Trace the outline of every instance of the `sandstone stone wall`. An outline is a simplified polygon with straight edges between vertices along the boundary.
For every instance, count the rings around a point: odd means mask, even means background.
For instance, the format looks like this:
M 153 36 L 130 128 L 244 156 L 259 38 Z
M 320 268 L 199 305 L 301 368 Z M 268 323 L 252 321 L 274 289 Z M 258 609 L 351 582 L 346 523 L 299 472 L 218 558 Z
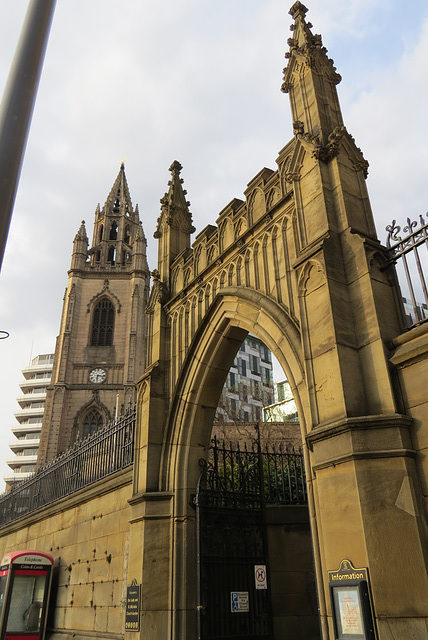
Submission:
M 48 552 L 55 558 L 55 573 L 51 600 L 52 606 L 50 625 L 63 636 L 64 630 L 68 634 L 95 633 L 101 638 L 106 634 L 111 638 L 124 636 L 124 605 L 128 568 L 129 518 L 132 470 L 127 469 L 36 512 L 0 529 L 0 552 L 2 556 L 11 550 L 30 549 Z
M 130 536 L 130 506 L 132 472 L 128 469 L 89 487 L 0 529 L 0 553 L 21 549 L 32 549 L 50 553 L 56 559 L 48 625 L 50 640 L 64 640 L 65 636 L 77 638 L 95 637 L 121 640 L 124 631 L 126 588 L 135 574 L 135 567 L 128 568 L 128 559 Z M 283 507 L 277 506 L 267 508 L 267 531 L 271 571 L 270 575 L 275 633 L 274 637 L 278 639 L 286 632 L 292 632 L 295 639 L 318 640 L 319 635 L 310 529 L 307 506 Z M 157 589 L 163 581 L 158 574 Z M 151 541 L 155 544 L 160 540 L 156 538 Z M 144 628 L 149 626 L 145 617 Z

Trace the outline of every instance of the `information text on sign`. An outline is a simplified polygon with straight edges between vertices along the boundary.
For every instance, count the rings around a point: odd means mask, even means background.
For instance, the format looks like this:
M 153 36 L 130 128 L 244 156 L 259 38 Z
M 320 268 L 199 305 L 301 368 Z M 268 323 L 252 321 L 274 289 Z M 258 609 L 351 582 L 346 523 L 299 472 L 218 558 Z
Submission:
M 126 612 L 125 613 L 125 631 L 140 631 L 140 586 L 134 580 L 131 586 L 127 586 Z
M 249 612 L 249 592 L 231 592 L 231 612 Z

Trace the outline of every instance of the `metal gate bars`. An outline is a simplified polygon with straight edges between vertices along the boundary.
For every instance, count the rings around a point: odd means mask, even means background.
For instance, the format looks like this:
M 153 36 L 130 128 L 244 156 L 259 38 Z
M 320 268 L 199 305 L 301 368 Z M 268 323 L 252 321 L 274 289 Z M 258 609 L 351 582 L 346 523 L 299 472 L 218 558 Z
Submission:
M 269 503 L 286 504 L 306 503 L 306 492 L 302 454 L 289 447 L 276 449 L 272 447 L 262 452 L 259 440 L 252 443 L 251 447 L 221 443 L 213 439 L 208 463 L 203 459 L 199 460 L 202 470 L 196 497 L 198 531 L 199 611 L 199 640 L 241 639 L 264 640 L 272 639 L 272 623 L 269 582 L 266 578 L 268 563 L 265 511 L 266 498 Z

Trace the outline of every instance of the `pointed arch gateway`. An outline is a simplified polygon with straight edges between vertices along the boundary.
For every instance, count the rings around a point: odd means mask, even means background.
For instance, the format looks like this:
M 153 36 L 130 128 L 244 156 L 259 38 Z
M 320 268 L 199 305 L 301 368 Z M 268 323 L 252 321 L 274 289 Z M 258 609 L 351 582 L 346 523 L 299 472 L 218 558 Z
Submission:
M 277 172 L 264 168 L 248 183 L 244 201 L 236 200 L 222 210 L 215 225 L 208 225 L 191 246 L 192 220 L 177 160 L 171 166 L 172 177 L 163 199 L 155 237 L 159 240 L 158 270 L 150 298 L 149 362 L 138 389 L 136 442 L 129 561 L 133 574 L 127 577 L 142 584 L 145 617 L 153 632 L 153 639 L 189 640 L 198 637 L 197 618 L 196 522 L 192 502 L 199 476 L 198 459 L 206 457 L 214 414 L 228 369 L 246 334 L 250 331 L 266 343 L 281 364 L 293 390 L 301 424 L 309 486 L 309 504 L 323 640 L 334 640 L 334 615 L 330 601 L 329 572 L 334 573 L 345 559 L 369 570 L 380 639 L 399 634 L 404 617 L 408 631 L 417 637 L 420 619 L 428 617 L 428 572 L 425 554 L 428 542 L 418 515 L 422 497 L 410 432 L 411 418 L 399 412 L 403 402 L 391 373 L 390 347 L 402 330 L 398 288 L 372 263 L 373 250 L 386 254 L 377 239 L 366 187 L 367 162 L 343 124 L 336 88 L 340 78 L 320 38 L 305 20 L 307 9 L 297 1 L 290 10 L 295 23 L 287 54 L 283 91 L 290 94 L 294 138 L 279 152 Z M 184 314 L 186 305 L 203 291 L 205 302 L 201 315 Z M 208 257 L 204 270 L 194 269 L 198 246 Z M 182 277 L 173 280 L 177 271 L 194 273 L 184 285 Z M 241 285 L 235 286 L 237 265 L 242 264 Z M 188 328 L 189 315 L 195 318 L 195 333 Z M 238 238 L 233 234 L 238 225 L 243 229 Z M 408 558 L 412 557 L 412 574 L 410 578 Z
M 171 408 L 159 463 L 153 478 L 147 478 L 148 485 L 157 485 L 164 495 L 174 494 L 173 520 L 181 523 L 172 548 L 175 578 L 171 595 L 173 608 L 188 633 L 196 623 L 195 611 L 197 607 L 198 578 L 195 564 L 196 550 L 192 543 L 197 535 L 195 513 L 190 503 L 189 494 L 195 494 L 201 472 L 200 459 L 207 459 L 210 442 L 214 416 L 226 376 L 235 357 L 248 333 L 252 333 L 263 341 L 275 355 L 280 363 L 292 388 L 301 418 L 301 425 L 304 442 L 306 428 L 304 416 L 308 405 L 304 371 L 304 362 L 299 328 L 285 310 L 267 296 L 253 290 L 239 287 L 226 287 L 221 289 L 193 340 L 182 367 L 171 402 Z
M 254 334 L 268 346 L 281 365 L 293 391 L 299 409 L 303 440 L 306 434 L 305 415 L 308 405 L 300 331 L 296 323 L 285 310 L 267 296 L 251 289 L 225 286 L 219 293 L 193 341 L 182 368 L 171 403 L 171 410 L 163 446 L 159 480 L 162 490 L 179 490 L 196 484 L 200 473 L 198 459 L 206 456 L 210 440 L 214 416 L 225 379 L 238 350 L 248 333 Z
M 170 554 L 163 560 L 173 563 L 172 571 L 174 579 L 171 585 L 170 601 L 175 618 L 173 622 L 183 629 L 173 637 L 195 637 L 197 595 L 196 546 L 196 527 L 195 512 L 191 504 L 191 495 L 195 493 L 201 470 L 198 460 L 207 458 L 214 416 L 225 379 L 235 356 L 248 333 L 256 335 L 270 348 L 280 362 L 293 390 L 300 413 L 303 438 L 306 430 L 305 415 L 309 407 L 305 379 L 305 368 L 299 327 L 286 311 L 267 295 L 249 288 L 234 286 L 220 289 L 192 340 L 181 367 L 173 360 L 173 369 L 177 374 L 177 380 L 169 404 L 170 408 L 163 439 L 159 441 L 159 431 L 147 434 L 147 439 L 140 450 L 143 456 L 151 460 L 150 464 L 138 464 L 135 473 L 146 486 L 145 498 L 149 515 L 151 500 L 163 496 L 162 501 L 175 524 L 175 533 L 171 529 Z M 143 432 L 147 413 L 154 409 L 150 396 L 154 380 L 146 376 L 140 385 L 139 404 L 139 422 Z M 153 530 L 156 520 L 147 515 L 145 530 L 147 536 L 166 536 L 159 529 Z M 150 568 L 146 563 L 145 580 L 149 579 Z M 172 351 L 180 352 L 173 340 Z

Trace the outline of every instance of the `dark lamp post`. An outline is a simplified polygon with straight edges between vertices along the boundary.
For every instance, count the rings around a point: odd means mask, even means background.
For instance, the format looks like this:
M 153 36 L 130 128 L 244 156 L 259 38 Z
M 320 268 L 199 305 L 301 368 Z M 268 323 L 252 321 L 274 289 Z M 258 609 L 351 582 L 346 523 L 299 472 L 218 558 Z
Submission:
M 24 24 L 6 85 L 0 109 L 0 270 L 2 264 L 14 203 L 27 139 L 51 23 L 56 0 L 30 0 Z

